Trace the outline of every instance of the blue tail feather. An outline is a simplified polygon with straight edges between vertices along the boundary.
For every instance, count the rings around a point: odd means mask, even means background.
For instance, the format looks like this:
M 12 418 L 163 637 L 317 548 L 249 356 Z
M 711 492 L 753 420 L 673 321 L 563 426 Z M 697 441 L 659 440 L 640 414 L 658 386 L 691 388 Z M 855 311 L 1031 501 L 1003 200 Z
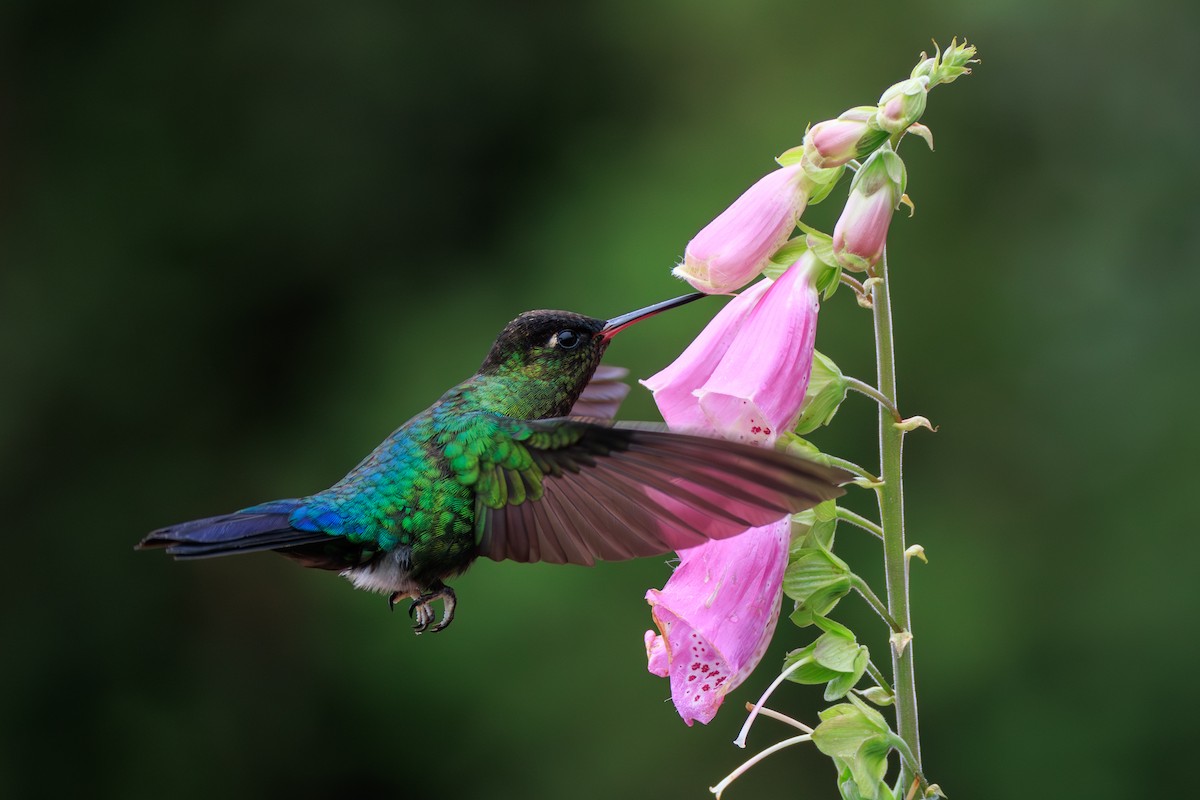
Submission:
M 271 501 L 233 513 L 186 522 L 153 531 L 138 544 L 139 549 L 166 547 L 167 553 L 181 559 L 203 558 L 267 550 L 276 550 L 329 540 L 329 535 L 323 532 L 301 531 L 291 527 L 289 515 L 302 504 L 299 499 Z

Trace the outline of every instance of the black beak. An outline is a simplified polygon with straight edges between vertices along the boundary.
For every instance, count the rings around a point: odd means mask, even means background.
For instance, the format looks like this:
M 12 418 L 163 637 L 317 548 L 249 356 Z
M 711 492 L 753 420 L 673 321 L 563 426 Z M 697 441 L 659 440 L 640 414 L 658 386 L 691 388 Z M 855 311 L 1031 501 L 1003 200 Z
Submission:
M 706 296 L 704 293 L 692 293 L 655 304 L 608 320 L 599 333 L 605 339 L 610 339 L 623 329 L 639 321 L 655 315 L 663 311 L 681 306 Z

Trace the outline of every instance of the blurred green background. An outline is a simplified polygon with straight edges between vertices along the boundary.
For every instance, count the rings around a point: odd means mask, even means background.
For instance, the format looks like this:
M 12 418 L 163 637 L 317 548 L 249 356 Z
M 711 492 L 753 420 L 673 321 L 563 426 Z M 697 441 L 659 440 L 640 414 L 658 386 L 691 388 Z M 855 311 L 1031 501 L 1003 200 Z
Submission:
M 1144 2 L 806 5 L 768 0 L 731 3 L 119 2 L 100 4 L 18 1 L 0 5 L 0 483 L 6 544 L 0 606 L 0 797 L 708 797 L 706 789 L 749 754 L 731 746 L 745 703 L 766 687 L 783 653 L 812 636 L 784 624 L 765 663 L 709 727 L 685 728 L 669 705 L 667 683 L 645 672 L 646 589 L 666 580 L 665 558 L 586 569 L 482 563 L 457 582 L 461 613 L 450 633 L 417 638 L 381 598 L 269 555 L 183 565 L 130 548 L 150 528 L 321 488 L 336 480 L 389 431 L 476 368 L 496 331 L 519 311 L 547 306 L 611 316 L 679 292 L 668 272 L 687 240 L 817 121 L 874 98 L 907 73 L 929 41 L 967 33 L 984 60 L 973 76 L 932 93 L 927 116 L 938 151 L 905 145 L 916 216 L 893 225 L 892 266 L 902 409 L 941 425 L 907 442 L 909 538 L 927 548 L 931 565 L 915 565 L 912 587 L 925 766 L 952 797 L 1138 797 L 1188 786 L 1194 730 L 1198 544 L 1195 519 L 1197 226 L 1199 5 Z M 669 361 L 716 309 L 717 300 L 668 314 L 621 337 L 608 358 L 644 377 Z M 814 751 L 795 750 L 762 763 L 726 796 L 835 797 L 832 766 Z M 824 306 L 818 345 L 852 374 L 872 377 L 869 318 L 844 291 Z M 871 407 L 853 397 L 818 444 L 864 463 L 875 461 Z M 808 722 L 822 705 L 819 689 L 785 685 L 773 704 Z M 864 535 L 844 529 L 838 549 L 870 576 L 879 548 Z M 879 626 L 853 597 L 837 610 L 887 660 Z M 756 749 L 789 734 L 763 719 L 750 740 Z M 651 419 L 654 406 L 639 388 L 622 416 Z M 808 217 L 831 228 L 843 190 Z

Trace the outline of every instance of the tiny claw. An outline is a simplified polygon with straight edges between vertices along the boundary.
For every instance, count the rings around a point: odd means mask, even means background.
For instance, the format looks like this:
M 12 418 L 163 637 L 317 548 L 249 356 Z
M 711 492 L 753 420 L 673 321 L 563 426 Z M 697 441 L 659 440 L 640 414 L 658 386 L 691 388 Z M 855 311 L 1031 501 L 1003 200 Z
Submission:
M 427 630 L 431 632 L 437 632 L 447 627 L 454 618 L 454 610 L 456 602 L 456 595 L 451 588 L 439 583 L 435 588 L 417 597 L 410 606 L 409 615 L 415 619 L 414 632 L 419 635 Z M 444 607 L 443 617 L 437 624 L 430 628 L 435 618 L 435 613 L 431 605 L 436 599 L 442 599 Z

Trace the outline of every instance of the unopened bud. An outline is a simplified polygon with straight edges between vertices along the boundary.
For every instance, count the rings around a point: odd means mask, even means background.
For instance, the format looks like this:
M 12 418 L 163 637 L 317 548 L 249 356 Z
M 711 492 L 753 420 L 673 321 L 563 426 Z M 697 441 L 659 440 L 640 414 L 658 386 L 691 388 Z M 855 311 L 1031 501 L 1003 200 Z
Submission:
M 926 107 L 926 96 L 930 78 L 922 76 L 897 83 L 884 92 L 879 101 L 876 119 L 879 126 L 891 134 L 898 134 L 905 131 L 922 116 Z
M 910 75 L 911 78 L 925 77 L 931 79 L 937 67 L 937 57 L 928 57 L 923 51 L 922 59 L 913 69 Z
M 828 120 L 818 123 L 809 130 L 805 140 L 805 159 L 814 168 L 822 169 L 836 167 L 872 152 L 887 139 L 888 133 L 874 123 L 877 108 L 864 106 L 850 109 L 834 120 Z
M 881 257 L 893 213 L 904 193 L 906 178 L 904 163 L 893 150 L 881 150 L 874 153 L 863 165 L 856 174 L 844 209 L 834 229 L 833 248 L 836 259 L 843 268 L 855 271 L 863 271 L 875 265 Z

